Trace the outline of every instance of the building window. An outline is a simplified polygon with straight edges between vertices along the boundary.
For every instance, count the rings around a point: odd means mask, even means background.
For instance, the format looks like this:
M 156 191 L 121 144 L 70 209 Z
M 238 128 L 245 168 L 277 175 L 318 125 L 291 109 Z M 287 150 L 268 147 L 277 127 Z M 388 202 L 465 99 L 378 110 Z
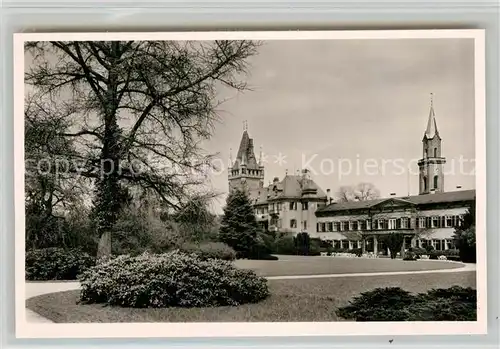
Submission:
M 409 219 L 405 217 L 401 218 L 401 228 L 404 229 L 408 229 L 409 227 Z
M 291 219 L 290 222 L 290 227 L 293 228 L 297 228 L 297 220 L 295 219 Z
M 342 248 L 345 249 L 349 249 L 349 241 L 347 240 L 342 240 Z
M 434 156 L 436 159 L 437 155 L 437 148 L 434 148 Z
M 337 231 L 338 229 L 338 222 L 334 222 L 332 223 L 333 227 L 333 231 Z
M 448 216 L 446 216 L 445 219 L 445 227 L 452 227 L 453 225 L 453 221 L 452 217 Z
M 418 227 L 420 228 L 424 228 L 428 227 L 426 225 L 426 217 L 419 217 L 418 220 Z
M 371 220 L 366 220 L 366 228 L 367 230 L 371 230 L 372 228 L 372 224 Z
M 334 240 L 333 242 L 334 248 L 338 249 L 341 248 L 341 241 L 339 240 Z
M 322 232 L 326 232 L 326 223 L 321 223 L 321 230 Z
M 297 202 L 290 202 L 289 205 L 289 209 L 292 210 L 297 210 Z
M 330 232 L 334 231 L 333 230 L 333 224 L 332 222 L 328 222 L 327 226 L 327 230 Z
M 356 231 L 360 229 L 359 228 L 358 221 L 353 221 L 352 224 L 352 229 Z
M 434 184 L 433 182 L 434 186 L 434 189 L 437 189 L 438 187 L 438 177 L 436 174 L 434 177 Z
M 358 224 L 359 230 L 366 230 L 366 221 L 362 220 L 364 221 L 359 221 Z
M 348 224 L 348 230 L 353 230 L 354 221 L 353 223 L 353 221 L 349 221 Z
M 436 239 L 433 240 L 434 249 L 438 251 L 440 251 L 444 249 L 443 247 L 444 247 L 442 243 L 442 240 Z
M 307 221 L 304 220 L 303 223 L 303 230 L 307 230 Z
M 389 219 L 388 222 L 388 229 L 396 229 L 396 219 Z
M 433 218 L 432 216 L 431 224 L 431 228 L 437 228 L 439 225 L 439 217 L 434 216 Z
M 349 228 L 349 222 L 347 221 L 343 221 L 339 224 L 341 224 L 341 229 L 339 230 L 343 231 L 347 231 Z
M 423 178 L 423 183 L 424 191 L 427 191 L 427 178 L 425 175 Z
M 308 202 L 302 202 L 302 210 L 308 210 Z
M 380 230 L 384 228 L 384 220 L 382 219 L 378 219 L 377 222 L 378 223 L 377 228 L 378 229 Z

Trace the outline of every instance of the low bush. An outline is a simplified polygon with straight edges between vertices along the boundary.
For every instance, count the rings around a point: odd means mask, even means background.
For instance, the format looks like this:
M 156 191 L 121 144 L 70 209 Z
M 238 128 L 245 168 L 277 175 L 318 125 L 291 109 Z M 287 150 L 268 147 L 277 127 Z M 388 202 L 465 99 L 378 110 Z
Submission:
M 420 257 L 422 255 L 427 255 L 428 253 L 428 251 L 424 248 L 412 247 L 411 250 L 417 257 Z
M 289 255 L 293 255 L 297 254 L 297 250 L 295 246 L 294 237 L 290 235 L 286 235 L 278 239 L 278 240 L 276 244 L 276 253 L 278 254 Z
M 101 303 L 126 307 L 152 307 L 156 308 L 177 306 L 182 307 L 202 307 L 232 305 L 237 305 L 247 303 L 255 303 L 268 297 L 269 293 L 266 278 L 258 277 L 252 270 L 241 270 L 234 267 L 231 262 L 217 259 L 202 260 L 194 254 L 190 255 L 179 251 L 172 251 L 164 254 L 155 255 L 147 253 L 134 257 L 124 255 L 99 264 L 83 273 L 80 278 L 81 284 L 80 302 L 85 303 Z
M 443 251 L 437 250 L 433 250 L 428 253 L 430 259 L 437 260 L 440 256 L 444 256 L 449 260 L 456 260 L 458 257 L 458 261 L 460 259 L 459 256 L 459 251 L 454 249 L 449 249 L 451 250 L 441 250 Z
M 347 252 L 355 255 L 358 257 L 361 257 L 362 255 L 362 248 L 355 248 L 350 250 Z
M 417 259 L 417 255 L 413 252 L 407 252 L 404 256 L 403 260 L 406 261 L 416 261 Z
M 476 321 L 477 317 L 477 304 L 476 291 L 471 288 L 464 288 L 457 285 L 447 289 L 432 289 L 426 293 L 416 294 L 412 294 L 398 287 L 384 288 L 378 288 L 371 291 L 365 292 L 353 299 L 347 306 L 337 309 L 337 315 L 343 318 L 358 321 Z
M 236 252 L 230 247 L 226 244 L 219 242 L 205 242 L 197 244 L 193 243 L 188 243 L 181 245 L 180 250 L 188 254 L 194 254 L 198 255 L 201 259 L 205 260 L 210 259 L 219 259 L 231 261 L 236 259 Z
M 67 249 L 54 247 L 52 248 L 37 249 L 27 251 L 25 257 L 26 280 L 75 280 L 80 273 L 95 264 L 95 258 L 84 252 L 79 249 Z
M 316 240 L 311 240 L 310 243 L 309 248 L 306 254 L 306 255 L 313 256 L 317 256 L 321 255 L 321 250 L 320 243 Z

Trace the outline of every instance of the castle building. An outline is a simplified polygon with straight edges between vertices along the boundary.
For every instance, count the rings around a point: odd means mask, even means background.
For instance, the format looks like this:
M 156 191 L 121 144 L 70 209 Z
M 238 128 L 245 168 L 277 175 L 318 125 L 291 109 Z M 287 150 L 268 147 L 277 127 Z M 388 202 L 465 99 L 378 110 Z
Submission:
M 309 172 L 306 168 L 299 174 L 291 175 L 287 173 L 281 181 L 277 176 L 265 187 L 264 182 L 264 167 L 262 161 L 262 151 L 257 161 L 254 152 L 254 144 L 245 127 L 241 140 L 236 159 L 230 159 L 231 164 L 228 175 L 229 190 L 239 189 L 247 192 L 255 210 L 257 220 L 264 230 L 269 230 L 293 233 L 305 232 L 314 233 L 317 225 L 315 212 L 320 207 L 325 205 L 327 201 L 327 196 L 311 177 Z
M 381 237 L 394 232 L 403 233 L 406 238 L 402 250 L 412 247 L 422 247 L 426 245 L 431 245 L 437 250 L 446 250 L 454 247 L 453 238 L 454 227 L 462 225 L 463 216 L 475 201 L 475 190 L 444 191 L 444 178 L 443 165 L 447 161 L 442 155 L 441 143 L 431 94 L 431 103 L 427 126 L 423 139 L 423 157 L 418 161 L 419 171 L 419 195 L 398 197 L 391 197 L 365 201 L 334 203 L 317 210 L 317 227 L 315 236 L 325 240 L 331 240 L 333 245 L 340 248 L 361 248 L 365 251 L 377 254 L 388 254 L 387 248 L 382 241 Z
M 282 179 L 276 177 L 265 187 L 264 182 L 264 167 L 262 163 L 262 153 L 257 161 L 254 152 L 253 140 L 249 136 L 245 126 L 236 160 L 231 163 L 228 180 L 230 190 L 237 188 L 247 191 L 254 208 L 257 219 L 263 229 L 292 233 L 307 232 L 313 237 L 320 238 L 331 242 L 334 247 L 347 249 L 362 248 L 364 252 L 371 252 L 377 254 L 389 254 L 382 237 L 392 233 L 401 233 L 406 237 L 401 252 L 411 247 L 423 247 L 430 244 L 437 250 L 446 250 L 454 247 L 453 240 L 454 228 L 462 224 L 464 215 L 475 201 L 475 190 L 460 190 L 445 192 L 443 166 L 447 161 L 442 155 L 441 144 L 442 140 L 439 133 L 432 98 L 427 125 L 422 141 L 423 150 L 422 159 L 418 160 L 419 172 L 419 195 L 382 198 L 363 201 L 341 202 L 331 202 L 328 188 L 326 193 L 315 183 L 307 169 L 302 170 L 301 174 L 287 175 Z

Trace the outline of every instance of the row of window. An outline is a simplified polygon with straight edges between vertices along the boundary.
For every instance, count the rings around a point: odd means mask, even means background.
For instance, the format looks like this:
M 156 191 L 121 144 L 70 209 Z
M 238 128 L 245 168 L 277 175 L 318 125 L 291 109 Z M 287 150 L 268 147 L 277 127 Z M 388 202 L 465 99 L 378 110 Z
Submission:
M 259 207 L 254 210 L 257 215 L 262 214 L 266 214 L 270 212 L 280 212 L 284 210 L 285 208 L 285 203 L 272 203 L 267 206 L 263 207 Z M 307 211 L 309 208 L 309 202 L 289 202 L 288 205 L 290 211 L 295 211 L 298 209 L 298 205 L 301 204 L 301 207 L 302 211 Z
M 430 245 L 436 250 L 440 251 L 445 250 L 452 249 L 456 248 L 453 239 L 432 239 L 428 240 L 420 239 L 416 239 L 415 247 L 423 248 L 428 245 Z M 333 240 L 332 244 L 334 248 L 350 249 L 357 248 L 362 248 L 362 241 L 358 240 Z M 378 241 L 377 245 L 377 249 L 380 253 L 385 247 L 383 241 Z M 366 240 L 366 246 L 368 250 L 373 250 L 373 240 Z M 411 239 L 405 239 L 405 248 L 411 247 Z
M 260 170 L 248 169 L 242 168 L 241 170 L 241 174 L 246 175 L 246 174 L 254 176 L 262 176 L 262 171 Z M 235 176 L 240 175 L 239 170 L 232 170 L 231 173 L 232 176 Z
M 438 157 L 438 155 L 437 148 L 434 148 L 433 151 L 433 156 L 434 158 Z M 428 156 L 428 149 L 425 149 L 424 152 L 424 157 L 427 158 Z
M 436 174 L 433 178 L 433 189 L 438 189 L 438 184 L 439 178 Z M 427 191 L 428 185 L 428 180 L 427 176 L 424 176 L 423 178 L 423 182 L 424 190 Z
M 348 231 L 371 230 L 385 230 L 408 229 L 412 229 L 416 228 L 420 229 L 431 228 L 439 228 L 461 226 L 463 219 L 463 215 L 455 215 L 451 216 L 416 217 L 414 220 L 407 217 L 382 219 L 368 220 L 321 222 L 317 222 L 317 232 L 323 232 Z
M 271 219 L 271 221 L 270 223 L 278 228 L 283 228 L 282 225 L 282 219 Z M 290 222 L 290 228 L 297 228 L 297 220 L 295 219 L 291 219 Z M 301 229 L 306 230 L 307 230 L 307 220 L 303 220 L 301 225 Z

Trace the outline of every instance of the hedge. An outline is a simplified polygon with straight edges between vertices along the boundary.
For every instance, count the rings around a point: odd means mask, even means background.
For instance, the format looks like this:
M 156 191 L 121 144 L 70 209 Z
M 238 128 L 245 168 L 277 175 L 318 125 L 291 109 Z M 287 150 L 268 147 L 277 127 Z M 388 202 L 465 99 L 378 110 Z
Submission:
M 195 254 L 187 254 L 176 250 L 163 254 L 156 255 L 145 253 L 136 257 L 120 256 L 103 263 L 99 264 L 83 273 L 80 279 L 81 285 L 80 302 L 85 303 L 103 303 L 109 305 L 140 308 L 149 307 L 208 307 L 213 306 L 236 305 L 247 303 L 255 303 L 268 297 L 269 293 L 266 278 L 258 277 L 252 270 L 242 270 L 235 268 L 231 262 L 217 259 L 202 260 Z
M 27 280 L 75 280 L 80 273 L 95 264 L 95 258 L 79 249 L 67 249 L 55 247 L 50 248 L 36 249 L 27 251 L 25 257 L 25 276 Z
M 191 243 L 187 243 L 182 245 L 179 249 L 183 252 L 189 254 L 193 253 L 199 256 L 202 260 L 213 259 L 219 259 L 231 261 L 236 259 L 236 251 L 226 244 L 221 242 L 204 242 L 199 244 Z

